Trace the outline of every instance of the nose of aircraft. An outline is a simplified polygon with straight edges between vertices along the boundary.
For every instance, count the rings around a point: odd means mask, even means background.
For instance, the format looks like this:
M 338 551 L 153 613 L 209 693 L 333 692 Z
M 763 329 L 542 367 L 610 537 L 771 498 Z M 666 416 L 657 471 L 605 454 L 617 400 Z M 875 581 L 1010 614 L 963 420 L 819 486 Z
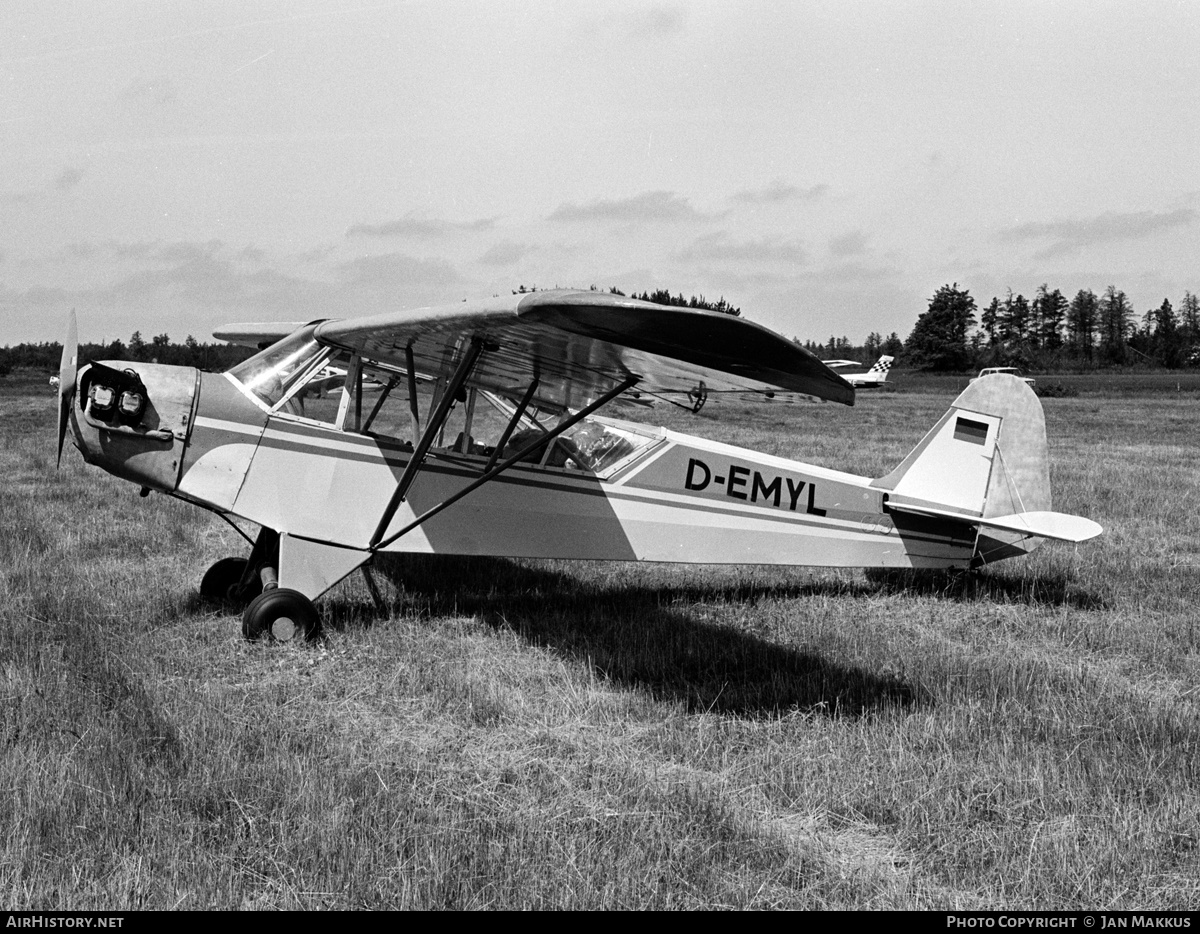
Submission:
M 191 430 L 200 372 L 194 368 L 125 361 L 101 361 L 78 368 L 78 374 L 69 373 L 66 361 L 60 374 L 60 412 L 69 412 L 73 439 L 86 461 L 132 482 L 168 493 L 177 487 L 185 447 Z

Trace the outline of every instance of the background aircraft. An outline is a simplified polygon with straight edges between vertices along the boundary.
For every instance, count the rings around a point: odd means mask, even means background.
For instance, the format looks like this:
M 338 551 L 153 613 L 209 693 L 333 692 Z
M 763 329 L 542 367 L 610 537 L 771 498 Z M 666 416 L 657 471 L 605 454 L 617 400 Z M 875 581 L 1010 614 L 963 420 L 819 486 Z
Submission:
M 894 360 L 892 356 L 884 355 L 868 370 L 863 373 L 848 373 L 842 372 L 845 368 L 862 366 L 858 362 L 847 360 L 832 360 L 822 361 L 837 372 L 857 389 L 877 388 L 885 383 L 889 371 Z
M 1021 379 L 1032 388 L 1037 383 L 1035 378 L 1025 376 L 1022 370 L 1017 367 L 992 367 L 982 369 L 977 377 L 973 377 L 971 381 L 995 374 L 1009 374 Z
M 310 322 L 222 375 L 147 363 L 93 363 L 77 368 L 73 316 L 60 370 L 59 454 L 68 429 L 85 460 L 127 480 L 217 512 L 252 543 L 248 556 L 222 559 L 203 576 L 203 595 L 243 602 L 243 634 L 282 640 L 316 633 L 320 618 L 312 601 L 360 566 L 373 590 L 369 561 L 383 551 L 551 558 L 898 568 L 971 567 L 1029 552 L 1045 537 L 1079 542 L 1102 531 L 1090 520 L 1052 512 L 1045 427 L 1039 400 L 1019 379 L 1001 375 L 973 382 L 898 468 L 876 480 L 595 414 L 631 390 L 693 407 L 698 395 L 784 390 L 853 405 L 854 387 L 797 344 L 740 317 L 648 303 L 598 292 L 551 291 L 351 319 Z M 340 391 L 325 398 L 306 392 L 333 369 L 345 371 Z M 264 337 L 248 326 L 221 330 L 226 337 Z M 259 527 L 253 536 L 236 525 L 239 519 Z M 363 391 L 372 379 L 383 387 L 376 394 Z

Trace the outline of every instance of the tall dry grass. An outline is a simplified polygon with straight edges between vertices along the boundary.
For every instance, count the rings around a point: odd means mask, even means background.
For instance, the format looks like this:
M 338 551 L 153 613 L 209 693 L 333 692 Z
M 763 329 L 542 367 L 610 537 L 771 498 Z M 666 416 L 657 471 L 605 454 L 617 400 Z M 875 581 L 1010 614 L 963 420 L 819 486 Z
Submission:
M 54 471 L 52 399 L 35 385 L 0 383 L 0 756 L 0 897 L 9 908 L 661 908 L 1190 907 L 1197 897 L 1199 824 L 1196 676 L 1197 493 L 1193 394 L 1128 393 L 1047 400 L 1057 508 L 1085 513 L 1106 525 L 1105 537 L 1075 548 L 1059 544 L 972 576 L 424 558 L 395 560 L 381 569 L 390 610 L 383 619 L 354 578 L 322 600 L 328 635 L 318 646 L 271 648 L 242 642 L 237 619 L 200 605 L 193 591 L 210 561 L 243 550 L 236 536 L 209 516 L 86 469 L 72 450 Z M 696 419 L 654 410 L 686 431 L 873 475 L 893 467 L 953 396 L 933 391 L 862 395 L 856 408 L 712 402 Z

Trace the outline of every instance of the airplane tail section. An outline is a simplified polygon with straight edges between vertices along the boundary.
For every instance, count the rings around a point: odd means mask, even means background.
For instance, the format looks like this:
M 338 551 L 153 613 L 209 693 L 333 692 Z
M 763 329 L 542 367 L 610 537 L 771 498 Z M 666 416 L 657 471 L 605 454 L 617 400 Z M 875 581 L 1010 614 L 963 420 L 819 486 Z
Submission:
M 893 356 L 883 355 L 877 361 L 865 375 L 866 379 L 872 381 L 876 381 L 881 384 L 886 382 L 887 376 L 894 360 Z
M 888 509 L 896 512 L 941 519 L 962 520 L 978 529 L 973 563 L 977 565 L 1032 551 L 1044 537 L 1078 542 L 1098 535 L 1102 528 L 1088 519 L 1052 512 L 1048 452 L 1043 411 L 1036 394 L 1020 379 L 1005 373 L 973 381 L 930 432 L 895 470 L 871 484 L 888 492 Z

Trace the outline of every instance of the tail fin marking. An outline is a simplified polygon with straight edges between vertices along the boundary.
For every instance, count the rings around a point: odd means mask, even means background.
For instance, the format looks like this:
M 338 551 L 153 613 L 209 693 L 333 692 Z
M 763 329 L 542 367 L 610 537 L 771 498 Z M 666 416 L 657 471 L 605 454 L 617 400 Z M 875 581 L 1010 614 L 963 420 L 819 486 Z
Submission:
M 885 382 L 889 371 L 895 357 L 885 355 L 880 357 L 865 375 L 867 378 L 877 378 L 880 383 Z

